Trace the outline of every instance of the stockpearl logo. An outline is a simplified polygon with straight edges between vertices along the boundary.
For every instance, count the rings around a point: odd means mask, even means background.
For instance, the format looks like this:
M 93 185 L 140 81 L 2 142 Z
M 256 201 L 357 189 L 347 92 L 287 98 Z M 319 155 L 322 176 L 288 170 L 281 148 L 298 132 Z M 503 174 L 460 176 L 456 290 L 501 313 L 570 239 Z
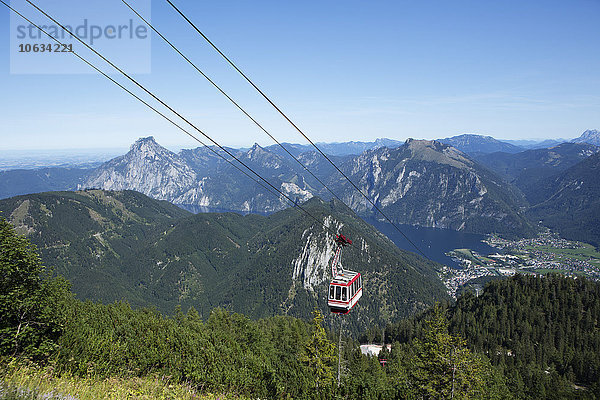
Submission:
M 53 2 L 31 1 L 51 18 L 49 18 L 34 8 L 25 0 L 12 0 L 11 6 L 32 21 L 27 21 L 20 16 L 11 12 L 10 36 L 11 74 L 68 74 L 97 73 L 71 53 L 75 52 L 97 65 L 97 57 L 90 57 L 91 53 L 81 41 L 88 45 L 128 73 L 151 73 L 151 41 L 150 28 L 137 16 L 121 2 L 108 2 L 104 0 L 87 0 L 83 2 Z M 135 8 L 146 20 L 150 21 L 150 0 L 136 1 Z

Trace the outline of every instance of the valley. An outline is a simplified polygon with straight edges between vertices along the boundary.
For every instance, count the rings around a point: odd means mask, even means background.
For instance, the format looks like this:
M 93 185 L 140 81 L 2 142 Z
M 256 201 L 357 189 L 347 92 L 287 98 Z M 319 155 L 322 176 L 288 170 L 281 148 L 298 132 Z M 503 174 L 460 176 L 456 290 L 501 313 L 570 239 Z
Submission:
M 72 373 L 77 384 L 70 392 L 104 387 L 103 377 L 123 376 L 119 390 L 129 394 L 133 379 L 146 390 L 163 390 L 161 386 L 148 386 L 153 374 L 168 374 L 179 391 L 191 384 L 190 396 L 205 395 L 207 389 L 262 398 L 311 398 L 320 388 L 307 383 L 312 373 L 303 349 L 313 348 L 315 333 L 341 364 L 339 389 L 349 398 L 365 398 L 366 390 L 380 398 L 405 398 L 422 390 L 397 385 L 397 381 L 422 385 L 445 374 L 428 372 L 422 361 L 450 370 L 448 362 L 423 352 L 424 346 L 452 345 L 442 350 L 451 356 L 458 347 L 463 368 L 456 378 L 477 390 L 503 398 L 555 398 L 538 392 L 559 393 L 558 398 L 597 398 L 597 329 L 600 253 L 593 247 L 595 219 L 598 157 L 593 147 L 573 144 L 523 155 L 526 151 L 484 159 L 539 167 L 545 180 L 516 166 L 508 172 L 520 178 L 514 181 L 474 157 L 438 141 L 410 140 L 396 148 L 372 147 L 357 155 L 343 154 L 357 146 L 342 147 L 338 161 L 346 173 L 396 221 L 396 227 L 384 222 L 312 153 L 299 153 L 304 161 L 311 164 L 351 208 L 322 194 L 317 185 L 275 151 L 257 146 L 236 153 L 287 191 L 312 218 L 278 198 L 272 198 L 199 148 L 174 154 L 148 138 L 137 141 L 129 152 L 94 169 L 10 171 L 0 174 L 6 192 L 45 187 L 71 189 L 13 196 L 0 201 L 1 222 L 10 244 L 11 229 L 36 245 L 42 261 L 52 272 L 54 293 L 45 307 L 60 328 L 41 337 L 60 348 L 53 363 L 67 373 L 42 372 L 54 382 L 47 386 L 29 382 L 37 373 L 25 368 L 0 370 L 9 389 L 26 385 L 39 393 Z M 343 321 L 328 312 L 326 295 L 335 236 L 338 232 L 347 235 L 355 242 L 344 251 L 342 266 L 362 273 L 364 296 Z M 355 337 L 368 342 L 392 341 L 383 367 L 378 357 L 361 354 Z M 79 379 L 91 371 L 101 379 L 84 386 Z M 461 137 L 457 145 L 469 145 L 470 137 Z M 532 203 L 534 192 L 541 203 Z M 20 329 L 17 321 L 9 329 Z

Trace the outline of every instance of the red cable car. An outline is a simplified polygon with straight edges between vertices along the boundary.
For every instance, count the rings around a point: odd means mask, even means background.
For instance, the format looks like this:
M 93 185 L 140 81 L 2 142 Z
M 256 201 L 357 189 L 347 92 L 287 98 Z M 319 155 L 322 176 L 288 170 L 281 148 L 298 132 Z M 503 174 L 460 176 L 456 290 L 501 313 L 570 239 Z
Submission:
M 360 273 L 352 271 L 346 271 L 342 269 L 337 270 L 337 266 L 341 258 L 341 252 L 343 247 L 352 244 L 352 241 L 340 234 L 335 239 L 338 246 L 332 265 L 332 274 L 333 278 L 329 285 L 328 305 L 331 312 L 341 314 L 347 314 L 354 306 L 358 301 L 362 295 L 362 278 Z

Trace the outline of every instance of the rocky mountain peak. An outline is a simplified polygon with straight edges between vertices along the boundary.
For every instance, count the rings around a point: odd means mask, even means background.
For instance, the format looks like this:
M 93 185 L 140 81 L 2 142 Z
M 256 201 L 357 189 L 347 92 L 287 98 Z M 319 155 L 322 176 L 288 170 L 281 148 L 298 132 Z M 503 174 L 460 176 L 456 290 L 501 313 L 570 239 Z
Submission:
M 101 165 L 82 183 L 81 188 L 98 188 L 106 190 L 123 190 L 127 189 L 134 190 L 152 197 L 163 200 L 171 200 L 185 195 L 192 185 L 196 184 L 196 173 L 174 153 L 159 145 L 153 137 L 140 138 L 131 146 L 130 150 L 126 155 L 115 158 Z
M 263 154 L 267 152 L 257 143 L 253 143 L 255 144 L 249 149 L 248 154 L 250 157 L 254 154 Z
M 582 143 L 586 143 L 591 144 L 596 146 L 600 146 L 600 130 L 593 129 L 589 129 L 589 130 L 584 131 L 582 135 L 578 138 L 574 139 L 573 142 Z
M 407 152 L 413 160 L 417 160 L 429 162 L 433 162 L 450 165 L 459 168 L 472 165 L 472 161 L 465 157 L 465 156 L 462 152 L 451 146 L 435 140 L 422 140 L 408 139 L 400 150 Z
M 501 188 L 498 177 L 465 156 L 465 154 L 453 147 L 435 140 L 421 140 L 409 139 L 399 149 L 386 149 L 372 150 L 346 162 L 343 166 L 350 179 L 358 185 L 363 192 L 368 194 L 381 209 L 393 220 L 416 225 L 476 232 L 483 226 L 509 234 L 513 232 L 530 232 L 530 225 L 518 211 L 522 200 L 514 193 Z M 342 183 L 343 189 L 336 192 L 343 193 L 342 198 L 352 209 L 361 213 L 370 213 L 370 208 L 363 199 L 358 197 L 352 187 Z
M 139 154 L 139 153 L 144 154 L 159 154 L 170 153 L 170 151 L 159 145 L 156 141 L 153 136 L 148 136 L 150 137 L 141 138 L 137 140 L 131 145 L 130 149 L 130 153 Z
M 405 142 L 405 146 L 412 149 L 423 149 L 428 148 L 433 149 L 438 151 L 449 146 L 435 140 L 428 140 L 414 139 L 410 138 Z
M 282 159 L 278 155 L 267 150 L 263 148 L 259 145 L 255 143 L 250 150 L 246 153 L 246 157 L 254 162 L 260 163 L 262 167 L 274 169 L 280 168 L 283 164 Z

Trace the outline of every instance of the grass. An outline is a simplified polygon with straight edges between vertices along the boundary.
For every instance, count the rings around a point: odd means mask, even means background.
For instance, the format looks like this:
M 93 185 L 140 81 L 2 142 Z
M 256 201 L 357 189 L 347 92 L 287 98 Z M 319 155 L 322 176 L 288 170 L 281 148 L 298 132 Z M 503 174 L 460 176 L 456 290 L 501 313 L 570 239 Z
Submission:
M 84 378 L 73 376 L 69 374 L 56 375 L 52 368 L 38 368 L 31 366 L 9 365 L 0 368 L 0 400 L 126 400 L 211 400 L 240 399 L 240 397 L 226 394 L 201 394 L 189 385 L 184 385 L 171 382 L 166 378 L 156 377 L 132 378 L 115 378 L 102 379 L 90 377 Z
M 595 249 L 591 248 L 568 249 L 560 248 L 555 248 L 551 246 L 538 246 L 538 249 L 543 250 L 550 251 L 563 254 L 570 255 L 584 256 L 590 258 L 600 258 L 600 254 L 595 251 Z
M 583 248 L 573 249 L 558 248 L 550 246 L 527 246 L 527 250 L 536 250 L 554 254 L 560 260 L 567 260 L 567 259 L 583 261 L 600 268 L 600 252 L 596 251 L 595 246 L 580 242 L 576 242 Z
M 476 257 L 473 255 L 471 250 L 469 249 L 455 249 L 454 252 L 461 255 L 466 259 L 470 260 L 471 261 L 477 265 L 483 265 L 481 261 Z
M 557 248 L 549 246 L 536 246 L 535 248 L 536 250 L 545 251 L 566 256 L 572 258 L 578 259 L 583 261 L 587 261 L 591 259 L 595 261 L 600 260 L 600 253 L 596 251 L 594 247 L 590 245 L 582 243 L 578 243 L 583 246 L 583 248 L 575 249 L 569 249 Z

